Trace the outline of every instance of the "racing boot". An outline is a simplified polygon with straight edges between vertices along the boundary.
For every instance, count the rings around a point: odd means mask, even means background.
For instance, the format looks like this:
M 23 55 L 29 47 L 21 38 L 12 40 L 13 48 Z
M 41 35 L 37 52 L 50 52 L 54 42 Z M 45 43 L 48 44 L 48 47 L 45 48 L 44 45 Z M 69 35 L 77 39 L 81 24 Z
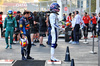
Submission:
M 52 57 L 51 62 L 59 62 L 61 60 L 55 59 L 57 58 L 53 58 Z
M 10 49 L 12 49 L 12 45 L 10 43 Z
M 24 61 L 28 60 L 23 56 L 22 55 L 22 60 L 26 60 Z
M 8 44 L 7 43 L 5 50 L 6 49 L 10 46 Z

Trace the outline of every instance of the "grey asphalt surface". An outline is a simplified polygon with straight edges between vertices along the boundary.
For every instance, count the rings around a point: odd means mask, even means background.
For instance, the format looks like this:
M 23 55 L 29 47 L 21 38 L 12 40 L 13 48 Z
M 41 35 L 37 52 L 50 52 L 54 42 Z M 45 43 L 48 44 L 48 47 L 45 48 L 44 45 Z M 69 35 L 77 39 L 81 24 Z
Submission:
M 89 44 L 83 44 L 84 40 L 85 41 L 83 38 L 80 40 L 80 44 L 79 45 L 75 45 L 69 44 L 67 41 L 66 43 L 64 38 L 59 38 L 58 41 L 58 46 L 56 50 L 55 51 L 55 56 L 56 58 L 61 60 L 62 62 L 62 64 L 58 65 L 53 65 L 55 64 L 48 65 L 50 64 L 45 63 L 45 66 L 70 66 L 71 62 L 64 62 L 65 58 L 65 55 L 67 46 L 69 46 L 70 54 L 71 59 L 74 59 L 75 63 L 75 66 L 98 66 L 98 54 L 90 54 L 90 52 L 92 49 L 92 43 L 93 41 L 91 37 L 90 39 L 91 34 L 90 32 L 88 39 Z M 12 46 L 13 49 L 5 49 L 6 45 L 5 43 L 5 39 L 4 38 L 0 38 L 0 59 L 5 59 L 6 61 L 6 59 L 21 60 L 21 48 L 20 44 L 13 44 L 13 48 Z M 38 46 L 32 46 L 31 51 L 31 56 L 36 60 L 49 60 L 50 58 L 50 46 L 49 46 L 46 44 L 47 38 L 46 36 L 44 39 L 44 42 L 43 43 L 47 46 L 45 47 L 41 47 L 40 48 L 39 43 L 34 43 Z M 97 53 L 98 51 L 98 45 L 97 38 L 95 38 L 95 48 L 94 48 Z M 14 64 L 0 64 L 0 66 L 11 66 Z

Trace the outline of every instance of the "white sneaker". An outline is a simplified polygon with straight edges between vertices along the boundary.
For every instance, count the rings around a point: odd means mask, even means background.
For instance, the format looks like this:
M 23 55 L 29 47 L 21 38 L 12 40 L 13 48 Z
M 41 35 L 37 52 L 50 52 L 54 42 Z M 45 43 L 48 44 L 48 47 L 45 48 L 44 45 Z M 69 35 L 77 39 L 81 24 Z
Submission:
M 74 42 L 70 43 L 72 44 L 76 44 L 75 40 Z
M 69 43 L 70 45 L 72 42 L 72 40 L 70 40 Z
M 15 41 L 13 41 L 13 43 L 18 43 Z
M 19 41 L 16 41 L 16 43 L 19 43 Z

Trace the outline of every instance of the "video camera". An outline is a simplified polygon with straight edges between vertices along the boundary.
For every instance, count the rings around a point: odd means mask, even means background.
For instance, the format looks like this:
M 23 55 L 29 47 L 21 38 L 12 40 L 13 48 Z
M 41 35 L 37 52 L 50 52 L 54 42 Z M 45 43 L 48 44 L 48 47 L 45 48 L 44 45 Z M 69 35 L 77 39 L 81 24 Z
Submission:
M 57 12 L 47 11 L 40 11 L 42 12 L 37 12 L 38 16 L 46 16 L 46 14 L 55 13 Z
M 50 11 L 40 11 L 42 12 L 37 12 L 37 15 L 40 16 L 46 16 L 47 13 L 50 13 Z

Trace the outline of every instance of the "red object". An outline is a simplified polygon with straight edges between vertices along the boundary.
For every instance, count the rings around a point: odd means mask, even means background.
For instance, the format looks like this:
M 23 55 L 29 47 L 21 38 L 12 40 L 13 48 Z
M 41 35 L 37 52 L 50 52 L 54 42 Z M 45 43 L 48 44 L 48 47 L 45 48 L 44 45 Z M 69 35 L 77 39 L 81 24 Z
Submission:
M 86 37 L 84 37 L 84 39 L 89 39 Z
M 13 62 L 15 60 L 5 60 L 5 62 Z
M 2 24 L 2 15 L 0 15 L 0 24 Z
M 84 37 L 84 39 L 89 39 L 86 37 Z
M 15 41 L 15 39 L 12 40 Z
M 62 28 L 65 28 L 65 25 L 62 25 Z
M 72 19 L 70 16 L 68 16 L 66 22 L 70 22 Z
M 4 59 L 0 60 L 0 63 L 13 63 L 15 61 L 13 60 L 2 60 Z
M 27 30 L 31 28 L 25 28 Z
M 97 37 L 95 36 L 94 36 L 95 39 Z M 91 38 L 93 38 L 93 37 L 92 35 Z
M 31 19 L 33 17 L 28 18 Z
M 88 39 L 88 37 L 85 38 Z
M 86 39 L 86 37 L 83 38 Z
M 92 19 L 92 23 L 95 24 L 97 24 L 95 15 Z
M 90 37 L 93 38 L 93 36 Z
M 12 13 L 17 14 L 17 12 L 15 11 Z
M 72 38 L 70 37 L 69 37 L 70 39 Z
M 88 24 L 90 19 L 90 17 L 88 16 L 83 16 L 83 20 L 85 24 Z
M 66 11 L 69 9 L 66 7 L 63 9 Z
M 96 38 L 96 36 L 93 37 Z
M 19 39 L 16 40 L 19 41 Z

